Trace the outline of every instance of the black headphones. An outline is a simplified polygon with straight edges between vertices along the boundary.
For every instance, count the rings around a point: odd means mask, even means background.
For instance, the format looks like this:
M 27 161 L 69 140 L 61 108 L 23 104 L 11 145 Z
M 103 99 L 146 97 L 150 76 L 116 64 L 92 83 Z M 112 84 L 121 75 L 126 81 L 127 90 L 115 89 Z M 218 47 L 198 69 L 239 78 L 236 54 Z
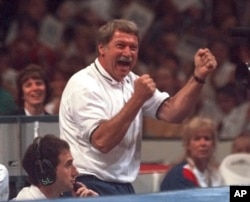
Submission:
M 43 159 L 41 150 L 40 145 L 41 137 L 38 137 L 35 141 L 34 151 L 35 157 L 35 163 L 34 170 L 36 178 L 41 185 L 46 186 L 50 185 L 54 183 L 56 179 L 56 175 L 55 168 L 50 160 L 46 159 Z

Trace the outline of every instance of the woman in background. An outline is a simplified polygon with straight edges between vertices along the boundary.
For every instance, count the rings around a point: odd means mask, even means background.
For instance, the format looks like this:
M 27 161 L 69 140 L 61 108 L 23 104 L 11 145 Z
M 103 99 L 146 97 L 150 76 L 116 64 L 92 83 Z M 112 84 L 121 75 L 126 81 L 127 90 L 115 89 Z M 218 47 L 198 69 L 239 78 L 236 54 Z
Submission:
M 161 186 L 161 191 L 171 190 L 186 189 L 198 187 L 212 187 L 221 186 L 223 182 L 217 166 L 214 161 L 214 154 L 216 146 L 216 126 L 212 120 L 210 119 L 198 117 L 194 117 L 194 118 L 190 120 L 184 128 L 183 141 L 185 150 L 185 154 L 184 158 L 181 162 L 176 165 L 172 167 L 163 180 Z
M 44 115 L 48 115 L 50 114 L 46 112 L 45 107 L 46 103 L 49 101 L 51 93 L 51 89 L 48 76 L 46 74 L 43 69 L 39 66 L 34 64 L 29 64 L 26 68 L 22 70 L 18 76 L 17 81 L 17 97 L 19 108 L 18 110 L 13 113 L 13 115 L 24 115 L 29 116 Z

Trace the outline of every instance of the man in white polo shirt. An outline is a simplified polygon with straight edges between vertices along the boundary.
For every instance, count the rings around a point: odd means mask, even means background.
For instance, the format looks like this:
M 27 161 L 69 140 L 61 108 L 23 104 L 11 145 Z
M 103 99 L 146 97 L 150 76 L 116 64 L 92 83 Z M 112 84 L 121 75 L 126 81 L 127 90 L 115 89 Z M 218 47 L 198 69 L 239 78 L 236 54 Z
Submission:
M 174 96 L 170 97 L 168 93 L 157 90 L 154 82 L 150 76 L 146 74 L 141 76 L 136 75 L 132 71 L 136 64 L 138 56 L 139 46 L 139 31 L 137 26 L 134 22 L 122 19 L 115 19 L 102 26 L 99 30 L 97 40 L 98 57 L 92 64 L 76 73 L 70 78 L 64 90 L 61 101 L 59 116 L 60 132 L 61 138 L 65 139 L 71 146 L 74 162 L 81 176 L 76 178 L 101 195 L 130 194 L 135 193 L 131 183 L 136 179 L 140 167 L 142 130 L 143 115 L 173 123 L 181 122 L 191 110 L 196 101 L 208 74 L 214 70 L 217 64 L 215 58 L 208 49 L 202 49 L 198 50 L 194 57 L 195 68 L 194 73 L 185 86 Z

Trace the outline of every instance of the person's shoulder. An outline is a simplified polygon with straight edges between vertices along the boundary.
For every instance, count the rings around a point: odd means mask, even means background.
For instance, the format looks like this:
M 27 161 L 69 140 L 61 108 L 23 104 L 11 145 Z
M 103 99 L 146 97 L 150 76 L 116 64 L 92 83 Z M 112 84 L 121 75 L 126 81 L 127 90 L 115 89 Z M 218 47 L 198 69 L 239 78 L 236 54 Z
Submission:
M 31 186 L 24 187 L 19 191 L 15 199 L 13 200 L 17 201 L 16 200 L 20 201 L 19 200 L 25 201 L 30 200 L 36 200 L 40 199 L 38 200 L 46 199 L 45 195 L 42 193 L 38 187 L 34 185 L 29 185 Z
M 7 184 L 8 180 L 9 175 L 8 170 L 5 165 L 1 164 L 0 165 L 0 182 L 2 187 L 2 183 L 6 182 Z
M 44 115 L 47 116 L 52 115 L 52 114 L 46 111 L 45 110 Z
M 8 172 L 8 171 L 5 165 L 1 164 L 0 165 L 0 171 Z
M 13 98 L 12 95 L 7 91 L 4 89 L 0 87 L 0 94 L 1 100 L 5 100 L 3 99 L 7 100 L 11 100 L 12 102 Z
M 186 159 L 185 161 L 184 159 L 183 161 L 175 163 L 172 164 L 170 168 L 171 170 L 182 169 L 183 169 L 183 168 L 187 163 Z

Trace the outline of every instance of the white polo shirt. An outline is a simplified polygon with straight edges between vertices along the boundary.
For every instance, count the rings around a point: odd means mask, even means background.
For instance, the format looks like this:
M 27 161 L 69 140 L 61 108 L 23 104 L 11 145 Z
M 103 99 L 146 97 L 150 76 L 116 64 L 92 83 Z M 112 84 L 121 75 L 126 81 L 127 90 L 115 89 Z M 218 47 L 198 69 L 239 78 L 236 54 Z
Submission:
M 12 199 L 12 201 L 16 201 L 23 200 L 21 201 L 30 200 L 47 199 L 45 195 L 41 192 L 37 186 L 31 185 L 32 186 L 22 188 L 17 195 L 16 198 Z
M 139 171 L 141 155 L 142 123 L 144 115 L 156 118 L 156 114 L 159 107 L 165 99 L 170 96 L 166 93 L 162 93 L 156 90 L 153 96 L 145 102 L 142 108 L 138 113 L 128 130 L 123 140 L 108 153 L 102 153 L 91 145 L 90 141 L 90 137 L 92 133 L 99 125 L 104 120 L 108 120 L 115 116 L 123 107 L 125 103 L 129 100 L 134 91 L 134 80 L 139 77 L 131 72 L 126 76 L 122 82 L 118 82 L 111 77 L 104 69 L 97 59 L 91 65 L 73 75 L 68 82 L 63 92 L 60 107 L 59 117 L 60 133 L 61 138 L 66 140 L 70 144 L 72 153 L 74 158 L 74 163 L 78 170 L 82 174 L 89 174 L 94 175 L 100 179 L 112 182 L 123 182 L 125 183 L 134 181 Z
M 7 169 L 4 165 L 0 164 L 0 201 L 7 201 L 9 196 L 9 174 Z

